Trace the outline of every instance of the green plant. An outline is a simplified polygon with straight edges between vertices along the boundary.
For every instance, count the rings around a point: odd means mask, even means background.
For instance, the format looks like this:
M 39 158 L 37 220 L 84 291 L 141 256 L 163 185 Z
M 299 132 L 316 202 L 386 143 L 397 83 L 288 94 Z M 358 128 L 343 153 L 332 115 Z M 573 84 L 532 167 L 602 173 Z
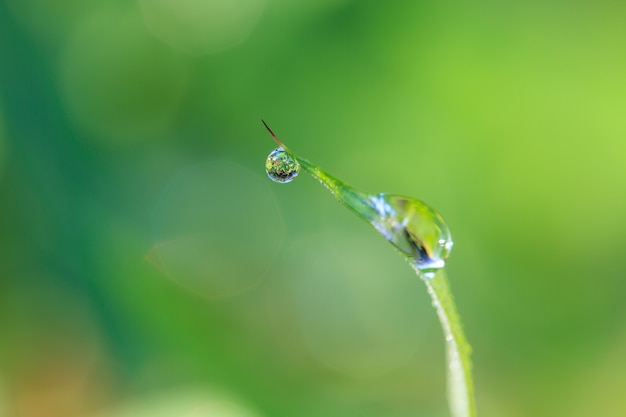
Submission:
M 471 349 L 464 335 L 460 320 L 443 267 L 452 247 L 452 241 L 448 227 L 442 217 L 428 205 L 416 199 L 397 195 L 364 193 L 344 183 L 310 162 L 290 151 L 263 121 L 265 126 L 280 147 L 271 152 L 266 161 L 266 172 L 273 181 L 283 183 L 292 181 L 298 174 L 301 166 L 304 170 L 318 180 L 344 205 L 371 225 L 402 254 L 425 284 L 435 307 L 445 336 L 448 371 L 448 399 L 453 417 L 475 417 L 470 355 Z

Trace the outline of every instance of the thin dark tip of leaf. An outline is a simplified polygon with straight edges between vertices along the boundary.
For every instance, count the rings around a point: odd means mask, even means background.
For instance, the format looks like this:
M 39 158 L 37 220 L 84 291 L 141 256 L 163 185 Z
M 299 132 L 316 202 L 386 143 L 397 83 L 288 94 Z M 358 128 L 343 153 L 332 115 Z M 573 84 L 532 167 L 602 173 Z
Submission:
M 271 129 L 263 119 L 261 119 L 262 122 L 274 140 L 278 145 L 284 149 L 286 149 L 286 148 L 279 139 L 278 139 L 274 133 Z

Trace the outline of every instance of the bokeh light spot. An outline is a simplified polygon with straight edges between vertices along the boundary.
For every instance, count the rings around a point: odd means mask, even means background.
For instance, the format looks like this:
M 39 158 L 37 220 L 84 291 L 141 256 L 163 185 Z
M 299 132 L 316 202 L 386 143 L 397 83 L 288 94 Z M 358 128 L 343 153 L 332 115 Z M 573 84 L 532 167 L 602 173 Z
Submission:
M 72 26 L 75 21 L 90 8 L 94 6 L 94 2 L 87 2 L 83 0 L 59 0 L 51 1 L 29 0 L 7 0 L 7 6 L 10 12 L 16 19 L 33 33 L 37 39 L 47 43 L 60 40 Z
M 8 398 L 5 387 L 4 383 L 1 376 L 0 377 L 0 415 L 8 415 Z
M 111 144 L 131 143 L 164 135 L 168 130 L 187 91 L 190 73 L 188 63 L 180 57 L 160 45 L 144 32 L 139 16 L 130 10 L 109 8 L 92 14 L 81 22 L 71 36 L 60 59 L 59 65 L 61 90 L 70 118 L 92 135 Z
M 204 54 L 211 53 L 226 49 L 238 44 L 245 40 L 254 28 L 260 17 L 265 5 L 265 0 L 139 0 L 146 25 L 155 36 L 177 50 L 193 54 Z
M 101 330 L 96 322 L 95 311 L 88 297 L 71 285 L 61 284 L 61 277 L 37 268 L 27 268 L 16 271 L 22 279 L 3 288 L 3 296 L 0 300 L 0 327 L 4 328 L 0 345 L 2 370 L 8 372 L 7 388 L 12 400 L 6 405 L 11 412 L 3 413 L 0 397 L 0 415 L 39 416 L 47 417 L 58 416 L 82 415 L 104 396 L 108 394 L 110 370 L 103 365 L 107 360 Z
M 163 191 L 154 211 L 153 220 L 156 243 L 150 255 L 170 278 L 187 288 L 207 297 L 229 296 L 257 286 L 266 277 L 282 246 L 285 232 L 282 217 L 266 178 L 261 174 L 256 174 L 233 162 L 218 160 L 185 168 L 172 178 Z
M 297 257 L 299 265 L 290 278 L 293 287 L 297 317 L 308 347 L 313 356 L 330 368 L 356 378 L 373 377 L 398 369 L 406 365 L 417 352 L 434 319 L 434 315 L 421 282 L 415 277 L 407 264 L 382 240 L 351 237 L 340 237 L 332 232 L 309 236 L 296 243 L 293 247 L 307 247 L 306 255 Z
M 174 416 L 181 417 L 261 417 L 258 413 L 243 405 L 240 400 L 234 399 L 231 395 L 195 388 L 184 391 L 164 393 L 158 396 L 139 398 L 129 403 L 97 414 L 92 417 L 170 417 Z

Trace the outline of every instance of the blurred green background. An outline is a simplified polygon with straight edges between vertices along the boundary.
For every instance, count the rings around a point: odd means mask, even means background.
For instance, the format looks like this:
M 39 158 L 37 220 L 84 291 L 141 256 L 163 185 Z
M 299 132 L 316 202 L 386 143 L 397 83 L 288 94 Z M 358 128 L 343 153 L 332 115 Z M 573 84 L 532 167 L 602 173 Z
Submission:
M 450 224 L 455 244 L 447 269 L 473 353 L 479 416 L 626 416 L 626 256 L 626 3 L 613 1 L 445 2 L 432 1 L 282 0 L 0 0 L 0 416 L 15 417 L 293 417 L 446 416 L 443 338 L 423 285 L 392 248 L 304 173 L 290 185 L 273 184 L 263 174 L 264 159 L 274 145 L 259 119 L 264 118 L 289 147 L 359 189 L 407 194 L 436 206 Z

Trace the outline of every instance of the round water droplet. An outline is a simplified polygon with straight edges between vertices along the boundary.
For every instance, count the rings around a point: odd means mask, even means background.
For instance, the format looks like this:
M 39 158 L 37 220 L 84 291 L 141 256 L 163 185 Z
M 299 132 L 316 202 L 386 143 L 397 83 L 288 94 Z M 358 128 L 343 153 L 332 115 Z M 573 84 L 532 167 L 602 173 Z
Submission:
M 287 183 L 291 181 L 299 174 L 300 164 L 287 152 L 281 147 L 275 149 L 268 155 L 265 166 L 268 177 L 273 181 L 279 183 Z

